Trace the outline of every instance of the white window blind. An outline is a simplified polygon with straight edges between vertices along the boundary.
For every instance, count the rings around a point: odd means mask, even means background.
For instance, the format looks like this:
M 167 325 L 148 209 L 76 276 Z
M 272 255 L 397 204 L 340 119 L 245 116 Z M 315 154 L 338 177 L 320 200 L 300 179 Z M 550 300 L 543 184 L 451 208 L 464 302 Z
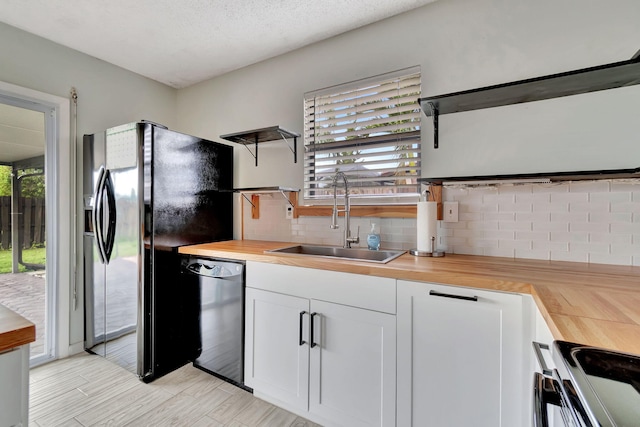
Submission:
M 307 93 L 304 98 L 304 202 L 310 204 L 333 197 L 332 178 L 338 170 L 345 173 L 349 180 L 350 194 L 357 198 L 366 198 L 365 203 L 396 203 L 409 202 L 408 197 L 412 197 L 412 203 L 419 194 L 417 179 L 421 177 L 420 107 L 417 101 L 421 93 L 420 67 L 412 68 Z

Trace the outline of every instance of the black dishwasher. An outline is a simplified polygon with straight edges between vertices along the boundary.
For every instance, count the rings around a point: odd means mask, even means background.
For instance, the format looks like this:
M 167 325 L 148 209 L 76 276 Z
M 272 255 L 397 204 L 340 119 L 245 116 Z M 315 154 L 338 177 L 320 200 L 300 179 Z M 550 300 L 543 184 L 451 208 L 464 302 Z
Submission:
M 199 292 L 199 354 L 193 362 L 194 366 L 234 384 L 247 389 L 243 384 L 244 360 L 244 305 L 245 283 L 244 262 L 236 260 L 185 257 L 182 261 L 182 272 L 190 286 L 198 286 Z

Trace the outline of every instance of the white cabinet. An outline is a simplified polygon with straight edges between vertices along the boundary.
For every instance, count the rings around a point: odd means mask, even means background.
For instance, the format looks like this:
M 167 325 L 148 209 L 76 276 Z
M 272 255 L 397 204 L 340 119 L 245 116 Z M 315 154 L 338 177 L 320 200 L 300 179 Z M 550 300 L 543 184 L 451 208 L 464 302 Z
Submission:
M 0 353 L 0 426 L 26 426 L 28 417 L 28 404 L 29 346 L 28 344 Z
M 528 324 L 524 320 L 522 295 L 424 283 L 398 281 L 398 306 L 397 310 L 398 342 L 398 367 L 397 371 L 398 395 L 398 426 L 424 426 L 451 427 L 466 426 L 507 427 L 523 425 L 527 417 L 523 412 L 523 403 L 529 380 L 530 365 L 523 359 L 525 329 Z
M 247 288 L 246 293 L 245 350 L 245 384 L 255 390 L 287 403 L 301 411 L 308 411 L 309 357 L 309 346 L 299 341 L 300 335 L 306 328 L 308 336 L 308 326 L 304 329 L 300 322 L 308 322 L 309 300 L 271 292 Z
M 245 361 L 245 382 L 258 396 L 326 426 L 395 426 L 396 373 L 395 280 L 351 274 L 247 262 Z

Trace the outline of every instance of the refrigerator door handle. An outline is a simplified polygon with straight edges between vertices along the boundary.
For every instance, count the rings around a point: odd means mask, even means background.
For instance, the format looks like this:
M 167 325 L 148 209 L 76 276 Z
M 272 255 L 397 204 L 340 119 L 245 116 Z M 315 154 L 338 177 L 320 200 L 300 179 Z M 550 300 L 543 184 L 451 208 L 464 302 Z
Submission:
M 99 259 L 102 264 L 106 264 L 106 259 L 103 240 L 103 197 L 105 173 L 106 171 L 102 165 L 98 172 L 98 176 L 96 190 L 94 196 L 93 214 L 94 232 Z
M 114 186 L 110 171 L 106 169 L 105 176 L 104 191 L 106 195 L 107 203 L 108 220 L 107 221 L 106 239 L 104 239 L 104 253 L 107 265 L 109 263 L 115 242 L 116 221 L 117 219 L 116 215 L 115 194 Z

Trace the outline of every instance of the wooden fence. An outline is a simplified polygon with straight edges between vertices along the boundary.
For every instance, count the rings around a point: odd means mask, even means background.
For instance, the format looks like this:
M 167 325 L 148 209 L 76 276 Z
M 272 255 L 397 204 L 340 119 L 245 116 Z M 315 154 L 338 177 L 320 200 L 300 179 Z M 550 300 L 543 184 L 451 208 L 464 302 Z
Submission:
M 36 244 L 43 244 L 45 241 L 45 204 L 43 198 L 20 198 L 20 215 L 17 215 L 20 229 L 23 233 L 23 248 L 29 248 Z M 0 249 L 9 249 L 11 246 L 11 197 L 3 195 L 0 199 Z

